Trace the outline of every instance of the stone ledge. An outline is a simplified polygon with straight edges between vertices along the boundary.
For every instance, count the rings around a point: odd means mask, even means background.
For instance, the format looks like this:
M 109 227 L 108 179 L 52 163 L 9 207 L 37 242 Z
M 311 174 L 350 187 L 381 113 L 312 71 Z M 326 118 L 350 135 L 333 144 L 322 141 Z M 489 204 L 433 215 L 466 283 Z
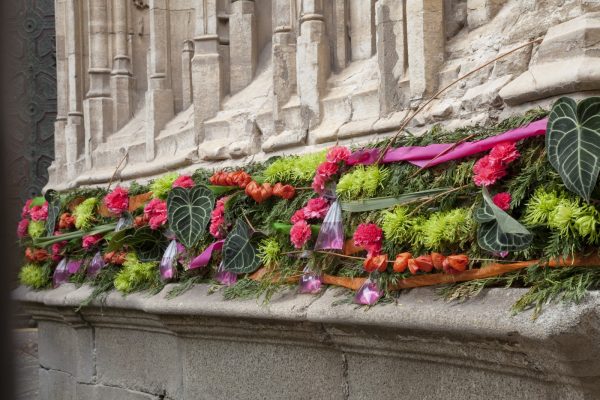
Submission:
M 333 306 L 337 290 L 330 288 L 320 296 L 300 295 L 290 292 L 279 294 L 265 307 L 255 300 L 224 301 L 219 293 L 208 295 L 208 285 L 199 285 L 171 300 L 164 299 L 171 285 L 155 296 L 138 293 L 125 297 L 118 293 L 110 293 L 103 304 L 95 303 L 74 314 L 73 309 L 90 294 L 91 288 L 66 284 L 55 290 L 36 292 L 22 287 L 13 292 L 13 298 L 24 305 L 39 322 L 44 367 L 68 369 L 64 354 L 73 352 L 78 365 L 69 373 L 90 385 L 115 386 L 128 390 L 173 398 L 279 398 L 305 392 L 296 398 L 362 399 L 374 396 L 381 399 L 426 398 L 485 398 L 492 391 L 496 398 L 527 399 L 594 399 L 600 389 L 599 292 L 592 292 L 581 305 L 549 305 L 536 322 L 531 320 L 531 311 L 512 317 L 509 308 L 527 289 L 489 289 L 477 298 L 464 303 L 447 303 L 437 297 L 433 289 L 412 290 L 401 295 L 397 304 L 381 305 L 365 310 L 349 304 Z M 68 346 L 57 334 L 66 335 L 70 328 L 77 332 L 78 346 Z M 47 388 L 70 387 L 55 382 L 43 381 Z M 81 376 L 80 370 L 93 370 L 94 376 Z M 229 369 L 241 369 L 240 375 L 228 375 Z M 94 338 L 91 347 L 86 338 L 90 335 Z M 75 321 L 78 314 L 84 324 Z

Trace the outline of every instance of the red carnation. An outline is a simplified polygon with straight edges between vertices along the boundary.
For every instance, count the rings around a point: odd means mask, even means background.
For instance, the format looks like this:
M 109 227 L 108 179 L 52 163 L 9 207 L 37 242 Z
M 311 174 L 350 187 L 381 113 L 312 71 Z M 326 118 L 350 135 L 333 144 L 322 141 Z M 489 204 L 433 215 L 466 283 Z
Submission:
M 293 226 L 290 231 L 290 241 L 294 244 L 295 248 L 299 249 L 303 247 L 306 242 L 310 239 L 311 235 L 311 229 L 307 222 L 303 220 L 296 222 Z
M 345 147 L 341 146 L 335 146 L 329 150 L 326 156 L 327 161 L 331 163 L 337 163 L 341 161 L 346 162 L 352 153 Z
M 504 211 L 507 211 L 510 207 L 510 203 L 512 199 L 510 193 L 506 192 L 502 192 L 497 194 L 492 199 L 494 204 Z
M 297 210 L 291 218 L 292 225 L 300 221 L 302 221 L 306 219 L 305 215 L 305 211 L 303 207 L 302 209 Z
M 104 203 L 109 210 L 113 213 L 119 215 L 126 211 L 128 211 L 129 207 L 129 197 L 128 190 L 117 186 L 112 192 L 106 195 L 104 199 Z
M 18 223 L 17 234 L 18 238 L 22 238 L 26 236 L 28 231 L 29 221 L 28 219 L 23 219 Z
M 172 188 L 179 187 L 187 189 L 195 186 L 195 183 L 193 179 L 189 176 L 185 175 L 181 175 L 173 182 L 172 187 Z
M 25 204 L 22 210 L 21 216 L 23 217 L 21 218 L 25 218 L 29 215 L 32 201 L 33 201 L 32 199 L 28 199 Z
M 329 162 L 324 162 L 319 165 L 317 169 L 317 175 L 319 175 L 323 177 L 328 178 L 334 175 L 338 172 L 339 168 L 337 163 Z
M 375 224 L 372 223 L 368 224 L 360 224 L 357 228 L 353 236 L 355 246 L 357 246 L 367 250 L 369 256 L 373 256 L 378 255 L 381 250 L 383 235 L 383 231 Z
M 476 185 L 479 186 L 488 186 L 493 184 L 499 179 L 506 175 L 506 171 L 502 163 L 492 158 L 488 154 L 477 161 L 474 166 L 473 170 L 475 174 L 473 178 Z
M 492 159 L 499 161 L 502 165 L 506 165 L 519 158 L 520 154 L 517 149 L 513 142 L 504 142 L 500 143 L 493 147 L 489 154 Z
M 31 208 L 29 213 L 31 217 L 32 220 L 37 221 L 44 221 L 47 219 L 48 215 L 48 202 L 43 202 L 45 203 L 41 206 L 35 206 Z
M 316 193 L 320 194 L 325 190 L 326 178 L 321 175 L 317 174 L 316 174 L 313 181 L 312 185 L 311 185 L 313 189 Z
M 225 202 L 229 198 L 225 197 L 218 200 L 216 204 L 215 208 L 211 213 L 211 221 L 209 229 L 210 234 L 217 239 L 220 239 L 224 237 L 224 232 L 226 228 L 225 223 L 226 225 L 225 214 Z
M 98 244 L 103 238 L 104 237 L 100 234 L 94 234 L 96 235 L 92 235 L 84 236 L 82 240 L 82 248 L 86 250 L 89 250 Z

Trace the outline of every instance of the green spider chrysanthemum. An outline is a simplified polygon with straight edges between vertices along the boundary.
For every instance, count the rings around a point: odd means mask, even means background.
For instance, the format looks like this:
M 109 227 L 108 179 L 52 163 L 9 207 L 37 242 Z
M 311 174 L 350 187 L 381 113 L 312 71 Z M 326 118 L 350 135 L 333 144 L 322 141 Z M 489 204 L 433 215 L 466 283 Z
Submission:
M 265 182 L 273 184 L 280 182 L 294 185 L 307 184 L 311 181 L 319 164 L 325 161 L 326 151 L 308 154 L 300 156 L 283 157 L 278 159 L 271 164 L 264 170 L 263 174 Z
M 34 289 L 41 289 L 49 285 L 50 279 L 50 272 L 49 268 L 34 264 L 25 264 L 21 269 L 19 273 L 19 277 L 20 283 L 26 286 L 30 287 Z
M 422 237 L 422 242 L 425 247 L 431 250 L 441 250 L 443 247 L 457 245 L 469 239 L 474 226 L 474 223 L 469 209 L 460 208 L 444 212 L 433 213 L 423 224 L 421 230 Z
M 279 260 L 281 256 L 281 247 L 277 239 L 273 238 L 264 238 L 260 243 L 258 248 L 259 252 L 259 256 L 261 260 L 263 265 L 267 266 L 276 265 Z
M 75 225 L 77 229 L 88 229 L 90 228 L 94 218 L 94 212 L 99 202 L 97 198 L 92 197 L 85 200 L 74 209 L 73 214 L 75 218 Z
M 45 223 L 42 221 L 30 221 L 27 231 L 30 237 L 33 238 L 38 238 L 42 236 L 44 234 L 45 230 Z
M 407 243 L 411 241 L 412 231 L 414 223 L 410 216 L 406 207 L 398 206 L 392 211 L 383 211 L 381 215 L 380 223 L 386 239 L 398 244 Z
M 522 221 L 525 225 L 530 226 L 542 225 L 547 224 L 551 213 L 554 211 L 562 197 L 558 195 L 555 191 L 547 191 L 543 188 L 538 188 L 527 203 L 525 213 Z
M 141 288 L 151 286 L 157 279 L 158 275 L 157 262 L 141 262 L 135 253 L 128 253 L 123 264 L 123 267 L 116 276 L 114 280 L 114 285 L 116 289 L 124 293 L 130 293 Z
M 150 189 L 152 193 L 152 197 L 155 198 L 166 199 L 169 191 L 171 190 L 173 182 L 179 177 L 179 173 L 171 172 L 154 180 L 150 185 Z
M 342 176 L 337 184 L 336 191 L 338 196 L 346 200 L 352 200 L 360 198 L 372 198 L 376 193 L 378 189 L 382 188 L 389 177 L 390 173 L 387 168 L 381 168 L 377 165 L 372 165 L 367 167 L 361 166 L 356 167 L 350 172 Z

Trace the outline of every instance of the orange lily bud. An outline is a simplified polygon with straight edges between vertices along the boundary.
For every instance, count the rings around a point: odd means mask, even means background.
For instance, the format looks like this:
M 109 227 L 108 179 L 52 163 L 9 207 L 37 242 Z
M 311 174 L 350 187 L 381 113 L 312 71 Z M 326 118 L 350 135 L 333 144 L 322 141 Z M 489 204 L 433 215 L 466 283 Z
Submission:
M 399 272 L 404 272 L 408 266 L 408 262 L 412 257 L 411 253 L 407 252 L 405 252 L 398 255 L 397 256 L 394 262 L 393 267 L 394 272 L 401 273 Z
M 465 271 L 467 267 L 469 262 L 469 257 L 463 254 L 458 255 L 454 255 L 448 256 L 444 262 L 443 268 L 445 272 L 451 274 L 457 273 Z
M 415 259 L 415 263 L 416 263 L 420 271 L 426 272 L 430 272 L 433 268 L 433 266 L 432 257 L 428 255 L 423 255 L 425 256 L 420 256 Z
M 434 252 L 431 252 L 431 257 L 433 265 L 436 270 L 442 270 L 443 268 L 443 262 L 445 258 L 442 254 Z
M 386 271 L 388 260 L 388 256 L 384 254 L 385 255 L 373 256 L 369 257 L 365 260 L 363 265 L 366 272 L 371 272 L 377 271 L 382 272 Z

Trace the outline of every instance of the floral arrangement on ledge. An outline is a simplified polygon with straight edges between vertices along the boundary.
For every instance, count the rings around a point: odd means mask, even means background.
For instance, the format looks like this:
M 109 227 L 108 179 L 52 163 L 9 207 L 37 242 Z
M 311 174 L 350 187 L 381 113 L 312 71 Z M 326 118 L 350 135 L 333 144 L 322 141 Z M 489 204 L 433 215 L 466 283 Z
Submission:
M 488 286 L 522 286 L 530 289 L 514 307 L 516 312 L 534 306 L 536 316 L 545 302 L 557 299 L 580 301 L 589 289 L 600 287 L 599 252 L 600 233 L 599 190 L 596 185 L 600 166 L 600 98 L 594 97 L 577 103 L 569 98 L 560 98 L 549 112 L 537 109 L 490 127 L 468 127 L 450 133 L 439 127 L 418 138 L 407 132 L 358 150 L 337 146 L 316 154 L 276 158 L 238 170 L 212 171 L 200 169 L 190 176 L 170 173 L 145 186 L 134 183 L 129 187 L 82 189 L 61 193 L 49 190 L 45 196 L 29 200 L 24 206 L 17 233 L 24 248 L 26 262 L 20 272 L 21 283 L 36 289 L 56 287 L 65 282 L 90 283 L 95 289 L 89 301 L 113 289 L 126 293 L 143 290 L 160 291 L 166 283 L 177 283 L 169 294 L 174 297 L 199 282 L 214 282 L 213 290 L 222 289 L 226 298 L 262 296 L 266 301 L 282 287 L 297 286 L 300 293 L 319 293 L 327 284 L 347 288 L 352 295 L 342 299 L 364 305 L 394 300 L 400 289 L 438 285 L 440 293 L 450 300 L 473 296 Z

